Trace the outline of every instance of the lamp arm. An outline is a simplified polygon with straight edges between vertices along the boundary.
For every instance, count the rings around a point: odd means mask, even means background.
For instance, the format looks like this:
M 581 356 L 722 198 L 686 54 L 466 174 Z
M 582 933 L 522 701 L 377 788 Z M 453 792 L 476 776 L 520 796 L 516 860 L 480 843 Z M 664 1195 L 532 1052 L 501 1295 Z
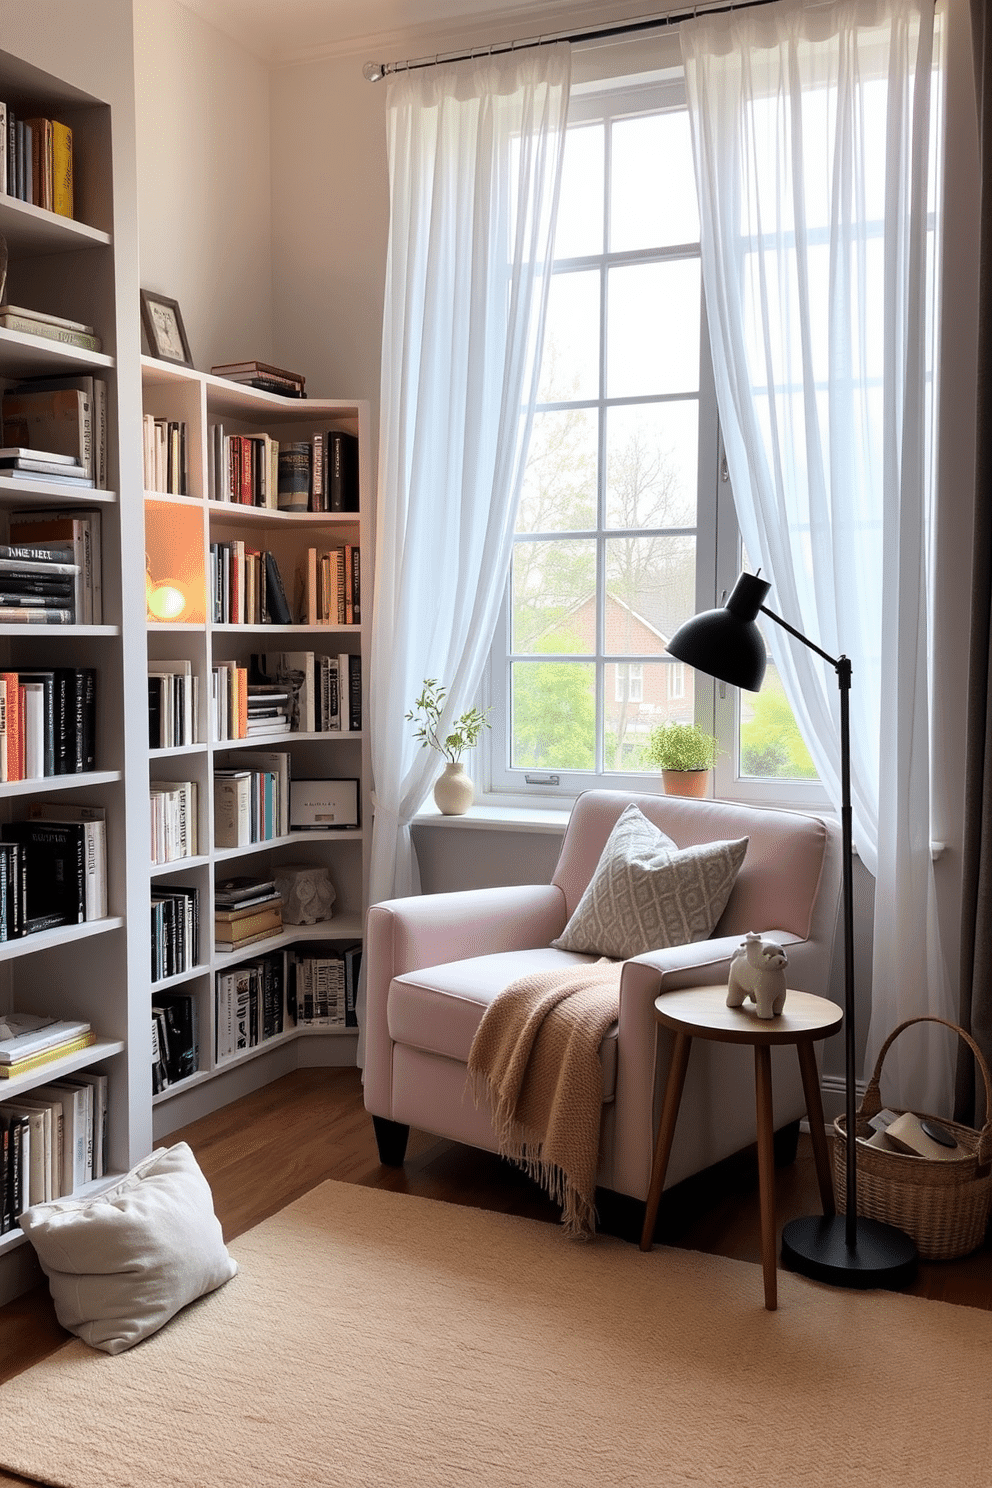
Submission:
M 762 604 L 759 608 L 761 613 L 767 616 L 826 661 L 837 670 L 844 658 L 837 659 L 832 657 L 787 621 Z

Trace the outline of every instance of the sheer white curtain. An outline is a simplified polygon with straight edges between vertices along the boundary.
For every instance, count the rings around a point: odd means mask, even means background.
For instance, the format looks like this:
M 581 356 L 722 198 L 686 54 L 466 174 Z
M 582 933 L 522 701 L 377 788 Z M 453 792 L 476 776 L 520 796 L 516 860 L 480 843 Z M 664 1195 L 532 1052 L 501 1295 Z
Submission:
M 370 705 L 374 799 L 370 903 L 418 891 L 419 879 L 409 826 L 439 770 L 439 756 L 418 746 L 405 716 L 428 676 L 447 685 L 446 719 L 456 717 L 475 701 L 505 585 L 518 495 L 537 384 L 569 94 L 570 48 L 563 44 L 392 75 L 387 82 L 387 125 L 391 212 L 384 313 Z
M 926 328 L 927 204 L 934 0 L 783 0 L 770 6 L 687 22 L 680 27 L 700 199 L 702 262 L 720 418 L 742 535 L 750 559 L 773 584 L 768 605 L 833 655 L 851 657 L 853 842 L 876 881 L 872 1000 L 867 1065 L 897 1022 L 922 1012 L 948 1016 L 954 1008 L 939 943 L 930 848 L 929 605 Z M 818 772 L 835 806 L 840 802 L 838 691 L 834 670 L 771 623 L 768 642 Z M 891 1101 L 950 1114 L 952 1047 L 937 1030 L 932 1038 L 897 1041 L 884 1064 Z

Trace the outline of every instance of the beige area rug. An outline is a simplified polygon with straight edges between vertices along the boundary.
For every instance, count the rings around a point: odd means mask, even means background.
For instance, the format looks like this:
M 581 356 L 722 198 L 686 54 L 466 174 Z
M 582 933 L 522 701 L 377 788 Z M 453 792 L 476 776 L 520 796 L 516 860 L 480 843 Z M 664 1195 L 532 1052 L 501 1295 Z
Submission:
M 881 1293 L 845 1292 L 782 1274 L 778 1312 L 764 1311 L 760 1269 L 746 1264 L 662 1247 L 649 1254 L 610 1238 L 570 1243 L 555 1226 L 329 1181 L 232 1244 L 241 1273 L 142 1345 L 114 1359 L 75 1341 L 0 1389 L 0 1463 L 46 1483 L 81 1488 L 312 1488 L 469 1488 L 661 1488 L 737 1484 L 755 1488 L 988 1488 L 992 1480 L 992 1316 L 976 1310 Z

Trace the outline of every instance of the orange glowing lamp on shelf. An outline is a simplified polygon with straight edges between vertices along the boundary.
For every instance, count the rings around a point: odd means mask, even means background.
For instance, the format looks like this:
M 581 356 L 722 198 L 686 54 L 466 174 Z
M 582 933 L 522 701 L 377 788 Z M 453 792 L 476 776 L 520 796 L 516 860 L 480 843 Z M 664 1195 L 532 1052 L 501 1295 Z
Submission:
M 146 605 L 149 619 L 159 622 L 178 622 L 183 619 L 190 605 L 190 596 L 187 586 L 174 577 L 154 578 L 151 572 L 151 561 L 146 553 Z

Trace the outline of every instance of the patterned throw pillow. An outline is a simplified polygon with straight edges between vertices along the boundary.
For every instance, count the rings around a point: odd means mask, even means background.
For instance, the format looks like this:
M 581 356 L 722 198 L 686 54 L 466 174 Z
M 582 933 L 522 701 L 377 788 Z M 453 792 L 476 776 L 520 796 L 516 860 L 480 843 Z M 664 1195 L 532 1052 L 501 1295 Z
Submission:
M 610 834 L 595 871 L 563 933 L 552 944 L 558 949 L 624 959 L 655 949 L 706 940 L 722 914 L 747 851 L 748 839 L 709 842 L 681 849 L 633 804 L 625 809 Z

